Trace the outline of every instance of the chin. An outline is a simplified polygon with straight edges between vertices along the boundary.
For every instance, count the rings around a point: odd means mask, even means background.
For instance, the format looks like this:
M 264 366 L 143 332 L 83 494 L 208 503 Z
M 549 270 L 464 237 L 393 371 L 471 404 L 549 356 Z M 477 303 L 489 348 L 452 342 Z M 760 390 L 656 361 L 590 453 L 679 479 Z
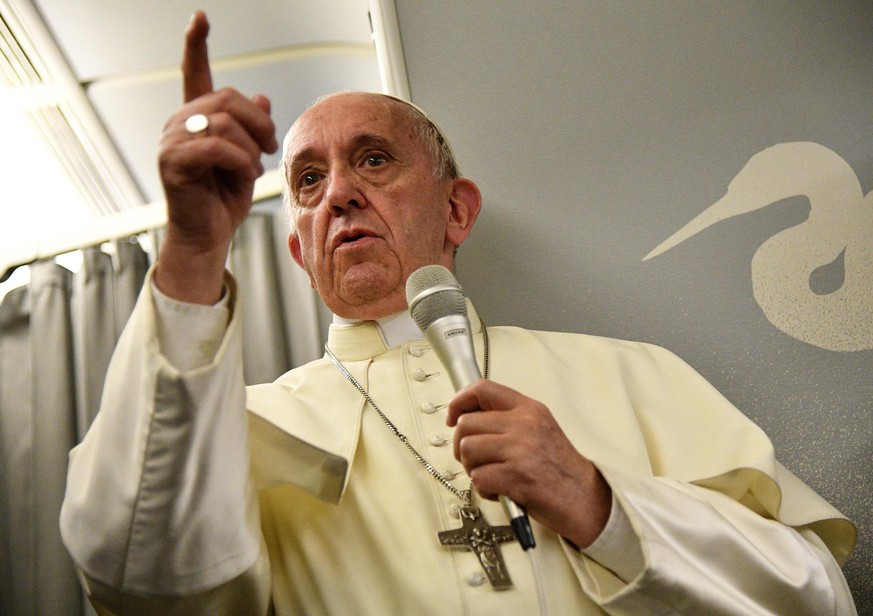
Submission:
M 331 302 L 325 301 L 333 312 L 341 317 L 359 319 L 378 319 L 401 311 L 406 309 L 405 287 L 399 292 L 395 289 L 391 291 L 385 291 L 381 292 L 373 287 L 367 287 L 356 293 L 344 293 L 342 297 L 336 298 Z
M 342 317 L 373 319 L 395 313 L 406 308 L 405 285 L 402 269 L 395 263 L 381 263 L 369 261 L 355 264 L 345 268 L 337 268 L 342 273 L 332 279 L 333 287 L 319 289 L 322 298 L 332 311 Z

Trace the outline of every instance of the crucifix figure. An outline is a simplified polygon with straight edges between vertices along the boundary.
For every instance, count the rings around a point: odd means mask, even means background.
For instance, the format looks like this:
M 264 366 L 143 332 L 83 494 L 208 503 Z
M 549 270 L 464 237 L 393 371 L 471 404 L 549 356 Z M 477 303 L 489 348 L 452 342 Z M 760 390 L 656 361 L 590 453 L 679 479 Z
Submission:
M 515 535 L 511 526 L 490 526 L 482 515 L 478 507 L 470 506 L 463 506 L 459 510 L 463 526 L 459 529 L 438 532 L 438 537 L 441 544 L 448 547 L 469 549 L 475 553 L 493 589 L 498 590 L 508 589 L 513 586 L 498 544 L 515 540 Z

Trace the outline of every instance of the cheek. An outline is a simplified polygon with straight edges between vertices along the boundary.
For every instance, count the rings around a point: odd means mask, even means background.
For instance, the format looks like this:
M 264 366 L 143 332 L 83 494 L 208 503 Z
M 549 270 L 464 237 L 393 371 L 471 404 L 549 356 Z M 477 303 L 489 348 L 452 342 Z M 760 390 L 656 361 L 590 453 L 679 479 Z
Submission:
M 322 245 L 324 239 L 320 235 L 316 217 L 308 213 L 299 215 L 296 224 L 297 234 L 301 249 L 301 253 L 308 261 L 319 252 L 318 247 Z
M 442 244 L 448 219 L 448 208 L 441 207 L 440 203 L 434 198 L 428 204 L 408 214 L 405 221 L 405 228 L 409 230 L 409 235 L 429 243 L 436 242 Z

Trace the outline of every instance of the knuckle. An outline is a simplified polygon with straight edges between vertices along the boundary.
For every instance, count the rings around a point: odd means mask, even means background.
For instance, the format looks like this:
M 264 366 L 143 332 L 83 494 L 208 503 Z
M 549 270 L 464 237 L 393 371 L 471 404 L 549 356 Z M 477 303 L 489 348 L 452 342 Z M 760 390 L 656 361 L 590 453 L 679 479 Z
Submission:
M 462 462 L 469 460 L 471 453 L 471 443 L 469 438 L 462 438 L 458 442 L 458 449 L 460 456 Z
M 219 111 L 209 115 L 209 133 L 212 135 L 221 135 L 226 134 L 231 125 L 233 120 L 229 113 L 224 111 Z
M 222 104 L 228 103 L 234 99 L 239 95 L 236 89 L 226 86 L 216 90 L 214 94 L 218 101 Z
M 226 97 L 232 95 L 236 91 L 233 87 L 227 86 L 223 86 L 215 89 L 216 94 L 221 97 Z

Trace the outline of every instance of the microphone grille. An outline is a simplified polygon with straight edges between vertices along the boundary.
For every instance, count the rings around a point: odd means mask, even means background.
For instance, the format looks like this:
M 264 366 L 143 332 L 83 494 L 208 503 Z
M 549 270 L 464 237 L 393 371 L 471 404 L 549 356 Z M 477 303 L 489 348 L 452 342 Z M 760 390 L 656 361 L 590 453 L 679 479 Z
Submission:
M 467 315 L 467 311 L 464 294 L 459 284 L 451 272 L 441 265 L 429 265 L 420 268 L 411 274 L 406 283 L 406 294 L 410 313 L 416 323 L 422 331 L 426 330 L 433 322 L 440 318 L 451 315 Z

